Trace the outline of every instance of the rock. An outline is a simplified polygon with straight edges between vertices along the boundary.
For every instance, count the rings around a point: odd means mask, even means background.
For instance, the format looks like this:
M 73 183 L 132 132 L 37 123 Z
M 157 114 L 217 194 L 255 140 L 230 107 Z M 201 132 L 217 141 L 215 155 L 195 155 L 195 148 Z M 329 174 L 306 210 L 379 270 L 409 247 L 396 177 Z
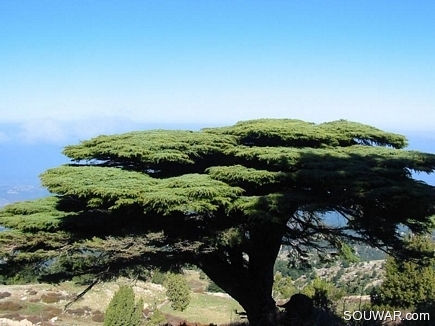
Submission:
M 34 324 L 26 319 L 22 320 L 19 322 L 19 324 L 21 326 L 33 326 Z
M 0 318 L 0 326 L 34 326 L 34 324 L 26 319 L 24 319 L 20 321 L 15 321 L 10 319 L 4 318 Z

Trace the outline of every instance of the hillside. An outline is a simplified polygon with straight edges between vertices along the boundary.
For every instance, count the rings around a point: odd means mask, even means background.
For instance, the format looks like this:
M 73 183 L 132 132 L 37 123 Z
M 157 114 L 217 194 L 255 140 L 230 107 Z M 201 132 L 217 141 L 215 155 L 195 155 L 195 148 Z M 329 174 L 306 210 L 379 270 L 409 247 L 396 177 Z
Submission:
M 71 282 L 65 282 L 57 285 L 41 284 L 17 285 L 5 285 L 0 288 L 0 318 L 6 318 L 17 321 L 26 319 L 34 324 L 42 325 L 60 325 L 91 326 L 102 325 L 104 318 L 104 312 L 107 307 L 112 296 L 121 284 L 133 284 L 128 279 L 119 279 L 115 282 L 100 283 L 95 286 L 80 299 L 73 304 L 64 312 L 63 310 L 66 304 L 74 299 L 86 286 L 77 285 Z M 190 287 L 192 300 L 187 309 L 183 312 L 175 311 L 171 308 L 165 294 L 165 288 L 161 285 L 149 282 L 135 281 L 133 287 L 137 298 L 144 298 L 144 313 L 148 315 L 151 310 L 157 307 L 174 326 L 184 321 L 195 322 L 206 324 L 213 323 L 220 325 L 241 321 L 235 311 L 243 311 L 239 304 L 227 295 L 223 293 L 214 293 L 206 292 L 209 281 L 202 276 L 200 272 L 193 270 L 185 270 L 185 277 Z M 377 285 L 381 282 L 383 261 L 379 260 L 354 264 L 344 268 L 338 264 L 331 267 L 315 268 L 312 273 L 335 284 L 344 284 L 348 294 L 344 301 L 360 300 L 351 293 L 359 294 L 363 283 L 365 287 Z M 308 274 L 301 277 L 294 282 L 302 287 L 309 283 L 314 275 Z M 359 290 L 352 292 L 352 284 Z M 363 296 L 362 300 L 367 300 L 367 296 Z
M 18 321 L 26 319 L 34 324 L 43 325 L 60 325 L 91 326 L 102 325 L 105 311 L 112 297 L 120 284 L 132 284 L 126 279 L 120 279 L 115 282 L 107 282 L 98 284 L 67 309 L 63 311 L 66 304 L 74 299 L 87 286 L 80 286 L 70 282 L 65 282 L 57 285 L 41 284 L 17 285 L 3 285 L 0 290 L 0 317 Z M 137 298 L 144 298 L 144 313 L 148 314 L 150 310 L 157 307 L 164 313 L 168 320 L 177 325 L 185 320 L 193 322 L 224 324 L 240 320 L 234 311 L 243 309 L 234 300 L 225 295 L 217 295 L 210 293 L 204 293 L 205 285 L 201 290 L 198 286 L 201 282 L 198 276 L 199 272 L 192 272 L 186 275 L 190 285 L 196 287 L 196 292 L 191 292 L 192 300 L 188 308 L 183 312 L 176 312 L 170 306 L 165 294 L 165 288 L 161 285 L 140 281 L 134 282 L 133 287 Z

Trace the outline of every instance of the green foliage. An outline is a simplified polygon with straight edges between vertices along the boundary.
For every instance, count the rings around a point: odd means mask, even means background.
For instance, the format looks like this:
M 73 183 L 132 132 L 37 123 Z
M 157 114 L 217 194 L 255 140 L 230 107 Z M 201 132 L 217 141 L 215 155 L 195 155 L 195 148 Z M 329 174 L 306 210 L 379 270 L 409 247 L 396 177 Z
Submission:
M 359 259 L 354 253 L 353 249 L 347 244 L 341 241 L 339 251 L 340 249 L 340 253 L 344 260 L 351 262 L 349 263 L 354 263 L 359 261 Z
M 135 296 L 132 288 L 128 286 L 121 286 L 115 294 L 111 300 L 105 314 L 104 322 L 104 326 L 138 326 L 142 324 L 142 319 L 143 300 L 141 299 L 135 304 Z
M 423 253 L 425 252 L 430 256 L 418 261 L 388 256 L 385 267 L 385 279 L 381 286 L 373 293 L 372 298 L 373 303 L 398 308 L 413 308 L 424 303 L 435 301 L 435 259 L 434 255 L 435 245 L 429 236 L 412 236 L 408 241 L 408 247 L 419 251 Z
M 342 278 L 345 273 L 345 270 L 342 266 L 334 276 L 332 279 L 332 283 L 337 284 L 338 280 L 339 282 L 341 278 Z
M 190 290 L 187 282 L 185 278 L 180 274 L 176 274 L 170 273 L 167 278 L 165 284 L 166 290 L 167 288 L 166 294 L 168 298 L 171 302 L 171 307 L 175 310 L 184 311 L 189 304 L 191 299 L 190 294 Z
M 199 279 L 201 280 L 205 280 L 207 279 L 207 275 L 202 271 L 199 271 Z
M 61 223 L 63 217 L 70 215 L 68 212 L 63 212 L 55 209 L 55 207 L 58 203 L 58 199 L 54 197 L 47 197 L 30 201 L 20 202 L 11 204 L 5 207 L 4 210 L 0 211 L 0 217 L 14 215 L 20 216 L 20 218 L 12 219 L 7 219 L 1 224 L 4 226 L 13 229 L 18 229 L 27 232 L 45 231 L 50 232 L 57 231 Z
M 166 324 L 166 319 L 162 312 L 158 309 L 154 309 L 149 320 L 144 324 L 147 326 L 159 326 L 165 324 Z
M 278 271 L 283 277 L 289 277 L 294 280 L 295 280 L 302 276 L 310 274 L 313 270 L 312 267 L 303 267 L 297 268 L 289 266 L 289 261 L 280 259 L 275 260 L 274 270 L 274 274 L 275 276 Z
M 208 285 L 207 286 L 206 290 L 207 292 L 220 293 L 225 293 L 225 291 L 217 285 L 214 281 L 210 281 Z
M 276 272 L 280 272 L 282 274 L 280 275 L 288 276 L 289 270 L 289 263 L 286 261 L 282 259 L 278 259 L 275 261 L 274 268 L 274 274 L 275 276 Z
M 183 212 L 194 211 L 199 213 L 216 210 L 221 205 L 226 206 L 229 199 L 238 197 L 242 192 L 242 188 L 230 187 L 223 182 L 217 181 L 204 174 L 190 174 L 164 179 L 156 179 L 143 173 L 131 171 L 124 171 L 117 168 L 112 168 L 93 166 L 82 167 L 72 166 L 63 166 L 58 168 L 49 170 L 41 175 L 42 184 L 54 192 L 69 196 L 75 196 L 85 201 L 90 208 L 103 206 L 111 209 L 115 209 L 133 205 L 140 205 L 145 212 L 154 212 L 164 215 L 168 215 L 174 212 Z
M 345 260 L 341 262 L 341 266 L 344 268 L 348 268 L 352 265 L 351 264 L 349 261 Z
M 0 282 L 1 284 L 10 285 L 19 285 L 38 282 L 39 276 L 36 274 L 34 269 L 30 267 L 25 267 L 11 274 L 13 274 L 14 275 L 9 275 L 8 271 L 3 271 L 4 265 L 5 264 L 0 264 Z
M 404 321 L 401 323 L 405 326 L 432 326 L 433 324 L 433 317 L 431 317 L 435 315 L 435 301 L 431 301 L 427 302 L 422 302 L 418 304 L 414 312 L 418 314 L 418 320 L 410 320 Z
M 304 288 L 302 292 L 313 299 L 313 302 L 316 307 L 326 310 L 332 310 L 332 305 L 342 298 L 346 294 L 343 290 L 338 288 L 333 284 L 329 282 L 316 277 L 313 281 Z
M 361 261 L 365 261 L 382 260 L 386 259 L 387 255 L 385 252 L 377 248 L 373 248 L 373 247 L 367 245 L 355 244 L 354 246 L 359 257 Z
M 272 296 L 276 299 L 289 299 L 292 295 L 296 293 L 297 291 L 296 287 L 295 287 L 291 278 L 287 276 L 283 276 L 280 272 L 277 272 L 274 277 L 274 282 L 272 290 Z
M 151 275 L 151 282 L 157 284 L 164 285 L 168 277 L 168 274 L 157 269 L 153 271 Z

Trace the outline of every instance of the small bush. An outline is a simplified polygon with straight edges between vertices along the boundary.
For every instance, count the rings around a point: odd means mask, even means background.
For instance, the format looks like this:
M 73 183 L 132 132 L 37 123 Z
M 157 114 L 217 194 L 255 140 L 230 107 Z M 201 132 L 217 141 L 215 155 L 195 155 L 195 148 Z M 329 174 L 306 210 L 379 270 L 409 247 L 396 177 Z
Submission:
M 104 321 L 104 315 L 101 311 L 97 310 L 98 311 L 95 311 L 92 317 L 92 321 L 99 323 L 103 323 Z
M 45 303 L 49 303 L 47 304 L 59 302 L 62 298 L 62 294 L 58 293 L 49 292 L 49 293 L 44 294 L 41 296 L 41 300 Z
M 338 289 L 336 286 L 329 282 L 316 277 L 313 281 L 304 288 L 302 292 L 312 298 L 314 303 L 315 307 L 325 310 L 331 310 L 333 305 L 344 296 L 345 292 L 341 289 Z
M 161 311 L 157 309 L 155 309 L 152 313 L 150 318 L 148 322 L 147 321 L 146 326 L 158 326 L 163 324 L 167 322 L 166 318 L 165 317 Z
M 0 302 L 0 310 L 5 311 L 17 311 L 23 309 L 23 305 L 22 307 L 20 304 L 10 301 L 6 301 L 4 302 Z
M 9 297 L 12 295 L 8 292 L 0 292 L 0 299 L 7 298 L 5 297 Z
M 165 284 L 167 291 L 166 293 L 168 298 L 171 302 L 171 307 L 175 310 L 184 311 L 190 303 L 190 290 L 187 282 L 183 276 L 179 274 L 169 274 Z
M 142 321 L 142 314 L 143 302 L 142 298 L 138 303 L 135 303 L 135 296 L 132 288 L 128 286 L 121 286 L 114 296 L 110 302 L 105 314 L 104 322 L 104 326 L 137 326 L 141 325 Z
M 162 272 L 158 270 L 156 270 L 152 272 L 151 278 L 151 282 L 157 284 L 163 285 L 165 282 L 167 278 L 167 274 Z
M 207 292 L 218 293 L 225 293 L 225 291 L 218 286 L 214 281 L 210 281 L 210 282 L 207 286 L 206 290 Z

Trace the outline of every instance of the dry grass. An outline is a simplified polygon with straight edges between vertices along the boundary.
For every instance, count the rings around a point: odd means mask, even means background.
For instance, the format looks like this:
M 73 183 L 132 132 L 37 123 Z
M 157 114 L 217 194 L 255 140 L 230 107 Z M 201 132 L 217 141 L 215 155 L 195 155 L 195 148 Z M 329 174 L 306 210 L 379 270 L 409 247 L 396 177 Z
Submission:
M 9 312 L 21 310 L 25 307 L 24 306 L 16 302 L 10 301 L 2 301 L 4 302 L 0 302 L 0 310 Z

